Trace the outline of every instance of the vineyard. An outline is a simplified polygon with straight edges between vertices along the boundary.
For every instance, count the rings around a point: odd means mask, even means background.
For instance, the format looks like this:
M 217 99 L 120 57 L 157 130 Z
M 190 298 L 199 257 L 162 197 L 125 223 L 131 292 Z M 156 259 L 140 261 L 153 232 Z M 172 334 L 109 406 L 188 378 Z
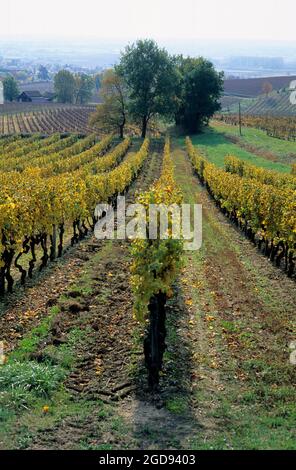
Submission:
M 45 459 L 50 467 L 65 464 L 75 467 L 137 470 L 148 465 L 206 468 L 224 465 L 227 469 L 271 463 L 283 466 L 287 452 L 296 451 L 296 57 L 295 0 L 285 0 L 278 6 L 267 0 L 244 4 L 229 2 L 135 2 L 50 2 L 3 1 L 0 37 L 0 453 L 2 468 L 17 464 L 31 468 Z
M 290 100 L 291 93 L 288 89 L 288 91 L 278 93 L 274 93 L 270 96 L 261 96 L 256 99 L 251 101 L 248 106 L 245 106 L 244 113 L 248 115 L 259 116 L 273 116 L 276 118 L 280 117 L 285 118 L 290 117 L 295 119 L 296 115 L 295 105 Z
M 267 134 L 269 136 L 290 141 L 296 141 L 296 117 L 285 117 L 265 116 L 261 116 L 243 115 L 241 119 L 242 125 L 248 127 L 254 127 L 265 131 Z M 235 114 L 217 114 L 215 117 L 216 120 L 222 121 L 228 124 L 239 126 L 239 115 Z
M 0 247 L 1 340 L 4 346 L 0 379 L 0 414 L 3 425 L 0 435 L 0 448 L 41 449 L 108 449 L 135 448 L 206 449 L 269 448 L 294 446 L 295 371 L 288 363 L 288 344 L 295 338 L 296 180 L 293 166 L 291 173 L 275 171 L 269 159 L 263 168 L 256 156 L 247 161 L 240 156 L 226 155 L 223 167 L 211 162 L 197 143 L 204 135 L 187 138 L 116 138 L 113 134 L 100 136 L 90 130 L 86 133 L 45 132 L 37 131 L 0 138 L 0 223 L 2 236 Z M 201 250 L 185 252 L 184 240 L 173 237 L 173 219 L 170 213 L 164 237 L 148 237 L 97 239 L 94 235 L 96 223 L 108 223 L 108 209 L 95 209 L 100 202 L 117 209 L 117 197 L 124 195 L 127 203 L 136 203 L 144 209 L 147 221 L 146 234 L 153 228 L 149 210 L 150 205 L 179 206 L 184 203 L 203 205 L 203 242 Z M 121 228 L 115 212 L 114 221 L 117 232 Z M 251 408 L 254 424 L 247 425 Z M 157 234 L 162 225 L 157 217 Z
M 14 113 L 0 114 L 0 135 L 4 135 L 19 134 L 23 135 L 35 133 L 46 134 L 52 134 L 57 132 L 62 133 L 70 133 L 87 134 L 92 132 L 88 123 L 90 114 L 96 109 L 91 106 L 63 106 L 62 105 L 44 106 L 41 110 L 35 109 L 31 111 L 17 112 Z
M 37 138 L 27 139 L 19 139 L 5 146 L 5 154 L 0 156 L 5 170 L 0 175 L 1 184 L 0 197 L 1 205 L 0 220 L 2 236 L 0 247 L 1 260 L 0 275 L 0 293 L 4 295 L 6 282 L 8 292 L 12 291 L 14 280 L 11 272 L 13 264 L 19 270 L 21 283 L 24 284 L 27 276 L 31 277 L 36 263 L 36 247 L 40 245 L 42 252 L 40 270 L 46 267 L 48 260 L 53 260 L 63 254 L 63 238 L 66 227 L 73 227 L 71 241 L 72 245 L 85 237 L 96 222 L 94 212 L 96 204 L 111 200 L 128 187 L 147 157 L 149 142 L 145 141 L 140 151 L 135 154 L 131 153 L 123 162 L 113 169 L 126 154 L 131 144 L 130 138 L 117 145 L 108 155 L 106 153 L 113 140 L 112 134 L 98 142 L 94 134 L 81 140 L 74 136 L 62 138 L 58 135 L 45 139 L 41 140 Z M 31 256 L 28 271 L 21 264 L 21 258 L 25 254 Z M 29 145 L 33 151 L 19 157 L 24 148 L 28 151 Z M 101 173 L 109 170 L 106 176 Z M 38 150 L 34 150 L 38 144 Z
M 60 103 L 50 101 L 45 103 L 41 103 L 25 102 L 27 103 L 19 102 L 11 102 L 2 104 L 0 108 L 0 115 L 14 114 L 18 114 L 29 113 L 33 111 L 39 111 L 59 109 L 62 107 L 73 108 L 75 107 L 80 108 L 80 105 L 69 105 L 71 104 L 64 105 Z
M 241 95 L 226 95 L 221 98 L 221 105 L 222 113 L 228 113 L 235 114 L 238 112 L 239 102 L 241 105 L 241 110 L 244 115 L 251 116 L 271 116 L 275 118 L 281 117 L 282 118 L 295 118 L 296 113 L 295 106 L 290 101 L 291 93 L 288 89 L 287 91 L 274 92 L 269 96 L 263 95 L 255 97 L 245 97 Z
M 227 216 L 242 229 L 245 233 L 261 249 L 264 245 L 264 253 L 279 266 L 284 259 L 284 267 L 289 276 L 293 276 L 295 269 L 296 249 L 296 180 L 294 176 L 284 175 L 271 171 L 261 169 L 245 163 L 234 157 L 226 157 L 225 162 L 225 170 L 218 169 L 207 161 L 195 151 L 189 138 L 186 139 L 187 151 L 193 165 L 202 183 L 206 185 L 209 192 Z

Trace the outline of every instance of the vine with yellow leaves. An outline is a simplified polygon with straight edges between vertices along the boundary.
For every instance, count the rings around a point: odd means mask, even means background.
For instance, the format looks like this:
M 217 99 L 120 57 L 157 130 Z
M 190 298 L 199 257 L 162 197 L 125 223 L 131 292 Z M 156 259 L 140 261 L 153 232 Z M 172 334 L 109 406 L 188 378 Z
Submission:
M 133 239 L 131 251 L 132 255 L 131 282 L 134 298 L 134 312 L 137 319 L 148 324 L 144 344 L 145 363 L 148 370 L 148 380 L 150 387 L 154 388 L 158 386 L 159 380 L 159 375 L 162 365 L 163 355 L 165 348 L 165 307 L 167 296 L 171 295 L 172 287 L 181 266 L 182 240 L 174 238 L 172 230 L 172 213 L 168 211 L 168 229 L 165 240 L 160 238 L 160 221 L 157 221 L 157 239 L 141 238 Z M 170 142 L 168 138 L 165 143 L 161 176 L 148 191 L 138 196 L 137 201 L 146 208 L 146 229 L 148 234 L 151 221 L 149 208 L 151 204 L 159 206 L 163 205 L 167 208 L 173 205 L 181 205 L 183 199 L 181 191 L 177 185 L 174 176 L 174 166 L 170 151 Z
M 293 182 L 293 177 L 286 176 L 288 180 L 281 185 L 282 176 L 266 170 L 256 169 L 246 163 L 239 163 L 232 157 L 226 159 L 226 171 L 217 167 L 206 160 L 193 145 L 191 141 L 187 136 L 186 142 L 187 152 L 195 170 L 201 182 L 206 185 L 208 191 L 222 211 L 238 226 L 242 229 L 248 238 L 264 252 L 277 266 L 281 266 L 283 261 L 285 270 L 290 277 L 294 276 L 295 266 L 296 232 L 296 192 Z
M 249 127 L 253 127 L 265 131 L 268 136 L 290 141 L 296 141 L 296 116 L 277 116 L 255 115 L 244 115 L 240 116 L 237 114 L 230 114 L 216 114 L 214 117 L 215 120 L 219 120 L 231 125 L 238 126 L 240 122 L 244 126 Z
M 274 170 L 270 170 L 258 167 L 236 157 L 232 156 L 227 156 L 224 161 L 225 163 L 225 170 L 233 174 L 238 174 L 239 176 L 254 179 L 264 184 L 271 185 L 277 187 L 281 189 L 288 188 L 296 190 L 296 177 L 292 174 L 281 173 Z
M 44 178 L 41 168 L 26 168 L 23 172 L 11 171 L 10 173 L 0 172 L 0 226 L 1 230 L 0 251 L 0 294 L 12 291 L 14 280 L 11 273 L 12 263 L 20 271 L 20 280 L 24 284 L 27 277 L 31 277 L 36 263 L 36 246 L 40 244 L 43 254 L 40 269 L 45 267 L 49 259 L 53 260 L 63 254 L 63 239 L 66 225 L 73 225 L 73 236 L 70 243 L 74 244 L 87 235 L 96 222 L 96 218 L 93 214 L 97 204 L 113 201 L 116 196 L 126 190 L 132 181 L 136 177 L 149 153 L 149 140 L 146 139 L 137 153 L 130 153 L 120 165 L 107 173 L 95 174 L 88 172 L 79 171 L 54 175 Z M 23 254 L 31 254 L 28 270 L 21 266 L 20 259 Z M 122 142 L 121 153 L 126 150 L 129 142 Z M 112 137 L 107 137 L 108 143 Z

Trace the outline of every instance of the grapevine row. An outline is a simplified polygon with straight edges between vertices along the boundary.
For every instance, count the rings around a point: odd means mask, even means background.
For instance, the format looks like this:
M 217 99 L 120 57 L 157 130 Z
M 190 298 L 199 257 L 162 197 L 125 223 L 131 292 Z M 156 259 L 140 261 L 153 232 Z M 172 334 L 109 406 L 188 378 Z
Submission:
M 116 147 L 113 151 L 101 158 L 99 158 L 110 146 L 113 140 L 113 136 L 111 134 L 89 149 L 77 155 L 75 155 L 66 159 L 58 159 L 52 163 L 44 167 L 42 173 L 49 175 L 75 171 L 82 168 L 84 172 L 89 173 L 93 166 L 100 168 L 101 165 L 101 171 L 102 171 L 111 169 L 127 151 L 131 144 L 130 139 L 127 139 Z
M 28 153 L 36 148 L 39 148 L 39 146 L 42 146 L 42 140 L 38 134 L 35 134 L 31 136 L 24 139 L 21 139 L 9 145 L 9 144 L 1 148 L 0 149 L 0 158 L 9 158 L 13 156 L 19 156 L 23 154 Z
M 248 163 L 236 157 L 232 156 L 225 157 L 225 167 L 226 171 L 246 178 L 255 179 L 260 182 L 266 184 L 278 187 L 279 188 L 288 188 L 296 190 L 296 176 L 282 173 L 272 170 L 264 169 Z
M 231 125 L 238 126 L 241 119 L 242 126 L 257 128 L 266 132 L 269 136 L 285 140 L 296 141 L 296 117 L 257 116 L 245 115 L 241 116 L 241 118 L 237 114 L 219 114 L 215 115 L 215 120 L 219 120 Z
M 172 214 L 169 213 L 169 220 L 167 238 L 162 240 L 159 234 L 160 227 L 158 219 L 158 234 L 156 239 L 138 238 L 132 241 L 132 253 L 131 282 L 134 298 L 134 311 L 137 319 L 143 321 L 149 318 L 149 324 L 144 343 L 145 362 L 149 372 L 148 379 L 150 387 L 158 386 L 159 379 L 159 372 L 161 368 L 163 355 L 165 348 L 165 303 L 172 290 L 172 285 L 179 271 L 181 264 L 182 240 L 172 237 Z M 149 232 L 149 224 L 151 223 L 149 209 L 150 204 L 170 206 L 174 204 L 180 206 L 182 202 L 182 194 L 174 179 L 174 167 L 170 151 L 170 143 L 168 138 L 165 144 L 162 171 L 160 178 L 148 191 L 138 196 L 137 202 L 145 206 L 148 225 L 147 232 Z
M 58 132 L 61 133 L 78 133 L 87 134 L 93 132 L 88 123 L 90 114 L 94 112 L 95 108 L 86 106 L 82 107 L 73 106 L 69 107 L 51 107 L 45 106 L 41 111 L 35 110 L 28 112 L 9 114 L 0 114 L 0 135 L 19 134 L 33 134 L 35 133 L 50 134 Z
M 30 153 L 24 159 L 24 155 L 20 156 L 7 156 L 1 163 L 0 168 L 9 171 L 13 170 L 22 171 L 30 167 L 37 167 L 44 166 L 57 160 L 59 160 L 74 156 L 92 147 L 97 141 L 96 135 L 92 134 L 82 139 L 78 139 L 77 136 L 73 135 L 66 138 L 61 138 L 59 134 L 55 134 L 50 137 L 43 140 L 38 149 L 35 150 Z M 17 149 L 14 154 L 15 155 L 19 154 L 18 153 Z
M 54 162 L 59 160 L 63 161 L 71 156 L 75 156 L 93 147 L 97 143 L 97 139 L 96 135 L 92 134 L 86 137 L 75 141 L 69 146 L 63 149 L 59 150 L 54 149 L 54 151 L 44 155 L 37 154 L 29 155 L 25 160 L 20 158 L 14 168 L 19 171 L 22 171 L 30 167 L 37 167 L 39 168 L 44 167 Z
M 7 173 L 0 173 L 0 224 L 2 236 L 0 243 L 0 294 L 4 294 L 7 286 L 7 291 L 12 292 L 14 280 L 11 274 L 12 264 L 19 270 L 23 284 L 28 276 L 31 277 L 36 261 L 36 246 L 40 244 L 43 254 L 40 269 L 44 268 L 47 264 L 49 259 L 54 260 L 56 256 L 61 256 L 63 252 L 63 239 L 66 225 L 73 227 L 72 245 L 84 237 L 95 225 L 94 209 L 98 203 L 111 201 L 118 193 L 123 193 L 137 175 L 149 153 L 149 140 L 145 139 L 138 153 L 132 153 L 117 167 L 109 173 L 94 175 L 75 172 L 71 174 L 67 173 L 46 178 L 41 177 L 39 168 L 29 168 L 24 173 L 11 172 L 8 179 Z M 21 265 L 21 257 L 29 252 L 31 256 L 28 270 Z
M 55 152 L 59 152 L 64 149 L 70 146 L 77 141 L 77 136 L 73 135 L 66 138 L 61 139 L 59 135 L 56 134 L 43 141 L 44 145 L 37 149 L 33 151 L 28 155 L 23 155 L 14 157 L 13 155 L 11 156 L 5 157 L 0 160 L 0 170 L 7 171 L 11 171 L 16 170 L 20 171 L 27 166 L 29 161 L 33 159 L 42 155 L 48 155 Z M 14 151 L 17 152 L 17 147 Z
M 188 155 L 202 183 L 206 185 L 209 192 L 223 212 L 237 225 L 242 229 L 245 233 L 260 249 L 264 248 L 264 253 L 279 267 L 284 260 L 284 267 L 289 276 L 293 276 L 295 265 L 296 231 L 296 191 L 287 187 L 281 188 L 269 184 L 265 184 L 258 180 L 233 174 L 218 168 L 206 160 L 194 147 L 191 141 L 188 137 L 186 143 Z

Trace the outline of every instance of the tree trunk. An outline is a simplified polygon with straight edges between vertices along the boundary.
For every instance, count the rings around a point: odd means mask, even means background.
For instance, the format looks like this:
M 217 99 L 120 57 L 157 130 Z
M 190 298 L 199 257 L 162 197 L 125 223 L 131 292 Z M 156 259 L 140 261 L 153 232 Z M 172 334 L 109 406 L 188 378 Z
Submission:
M 29 262 L 29 266 L 28 275 L 30 279 L 31 279 L 33 275 L 33 271 L 36 261 L 36 257 L 35 248 L 37 241 L 35 238 L 36 237 L 32 237 L 30 245 L 32 258 L 31 259 Z
M 142 125 L 142 133 L 141 137 L 144 138 L 146 137 L 147 127 L 148 121 L 147 116 L 143 116 Z
M 123 139 L 124 137 L 124 129 L 126 122 L 126 118 L 124 114 L 123 119 L 123 120 L 119 127 L 120 133 L 120 138 Z

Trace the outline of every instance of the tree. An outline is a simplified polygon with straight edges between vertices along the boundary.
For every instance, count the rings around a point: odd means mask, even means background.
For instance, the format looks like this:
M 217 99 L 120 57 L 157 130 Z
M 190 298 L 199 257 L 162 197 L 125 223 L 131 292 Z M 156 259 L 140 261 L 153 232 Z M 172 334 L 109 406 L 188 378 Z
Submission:
M 179 56 L 174 59 L 182 78 L 180 83 L 178 97 L 178 109 L 175 116 L 176 124 L 182 125 L 186 131 L 194 133 L 199 131 L 204 124 L 208 124 L 209 120 L 220 107 L 219 99 L 223 90 L 223 72 L 218 73 L 211 62 L 201 57 L 196 59 L 190 58 L 185 58 Z
M 29 73 L 28 72 L 24 70 L 21 70 L 15 73 L 15 77 L 18 82 L 23 82 L 27 81 L 29 77 Z
M 273 91 L 273 87 L 271 83 L 266 81 L 265 81 L 262 86 L 262 92 L 266 95 L 266 99 L 267 98 L 269 94 Z
M 64 103 L 73 103 L 75 97 L 76 89 L 76 83 L 74 75 L 70 72 L 66 70 L 61 70 L 55 75 L 54 80 L 54 85 L 55 93 L 57 97 L 57 101 Z
M 176 103 L 176 87 L 178 80 L 178 75 L 172 59 L 164 49 L 160 49 L 156 43 L 152 40 L 139 40 L 135 44 L 126 47 L 125 51 L 121 57 L 120 63 L 116 70 L 123 78 L 128 90 L 129 100 L 129 111 L 135 120 L 141 122 L 142 134 L 143 139 L 146 135 L 148 122 L 157 115 L 168 116 L 174 115 Z
M 96 90 L 99 91 L 99 90 L 101 86 L 102 75 L 101 73 L 97 73 L 94 77 L 94 81 Z
M 122 78 L 113 68 L 105 72 L 101 80 L 100 96 L 102 100 L 102 104 L 98 105 L 96 112 L 91 117 L 90 124 L 96 126 L 105 131 L 110 132 L 118 130 L 120 138 L 124 138 L 124 130 L 127 120 L 127 90 Z
M 5 77 L 3 81 L 4 95 L 5 100 L 12 102 L 14 100 L 18 98 L 19 92 L 18 85 L 16 81 L 13 76 L 9 75 L 10 76 Z
M 76 104 L 83 104 L 87 103 L 90 99 L 91 98 L 94 87 L 94 81 L 92 77 L 85 74 L 80 74 L 82 75 L 78 75 L 75 77 L 76 85 Z
M 38 79 L 42 81 L 46 81 L 50 80 L 49 72 L 48 71 L 46 67 L 42 65 L 40 65 L 38 71 Z

